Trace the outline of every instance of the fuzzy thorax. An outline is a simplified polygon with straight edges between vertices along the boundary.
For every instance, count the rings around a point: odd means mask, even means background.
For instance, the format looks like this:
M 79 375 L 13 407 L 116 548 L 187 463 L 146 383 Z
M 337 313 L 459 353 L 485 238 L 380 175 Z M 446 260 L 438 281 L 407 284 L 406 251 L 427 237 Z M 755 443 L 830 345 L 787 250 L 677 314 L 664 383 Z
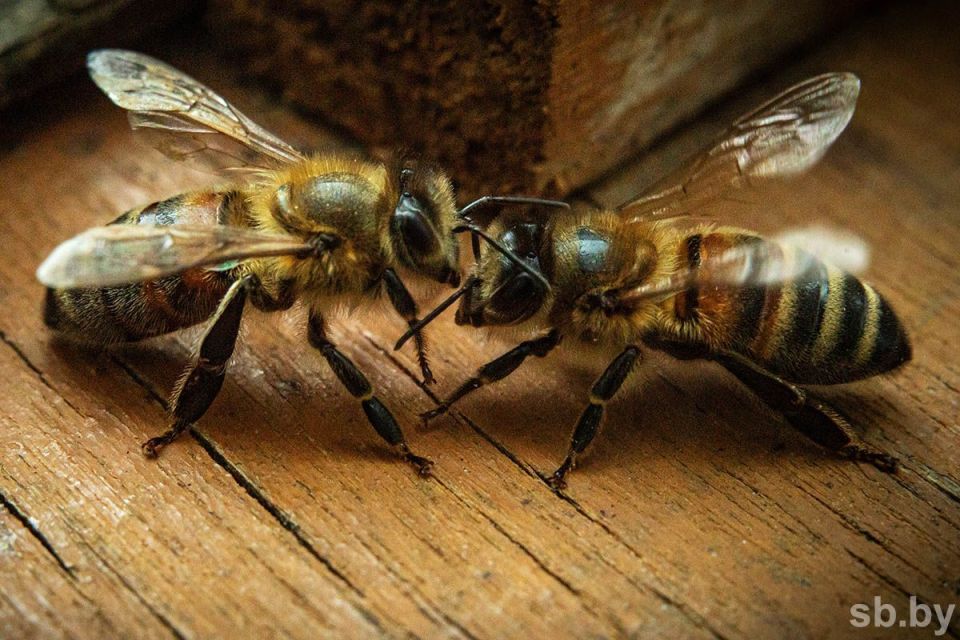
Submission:
M 284 257 L 261 260 L 255 267 L 264 281 L 292 281 L 297 294 L 302 296 L 362 293 L 374 283 L 388 257 L 384 255 L 389 243 L 380 238 L 392 202 L 397 198 L 384 164 L 333 155 L 316 156 L 278 171 L 264 173 L 248 194 L 253 227 L 269 233 L 298 236 L 309 242 L 319 236 L 329 236 L 335 239 L 332 249 L 315 257 Z
M 592 212 L 587 219 L 579 220 L 575 229 L 588 228 L 609 238 L 610 248 L 602 269 L 595 275 L 587 274 L 568 265 L 566 270 L 579 276 L 569 276 L 562 285 L 571 291 L 566 295 L 558 295 L 558 305 L 553 315 L 568 334 L 585 342 L 620 345 L 636 343 L 644 336 L 657 331 L 667 319 L 662 300 L 654 299 L 644 303 L 627 305 L 603 304 L 605 300 L 614 300 L 610 293 L 662 280 L 675 270 L 677 260 L 675 246 L 678 239 L 674 230 L 657 225 L 623 225 L 615 215 L 607 212 Z

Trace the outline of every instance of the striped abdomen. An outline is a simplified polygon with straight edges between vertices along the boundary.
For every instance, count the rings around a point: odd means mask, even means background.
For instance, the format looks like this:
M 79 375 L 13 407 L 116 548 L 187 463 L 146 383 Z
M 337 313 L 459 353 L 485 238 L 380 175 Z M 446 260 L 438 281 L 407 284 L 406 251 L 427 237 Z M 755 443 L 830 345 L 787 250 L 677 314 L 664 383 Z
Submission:
M 202 322 L 212 314 L 231 282 L 230 274 L 199 268 L 188 270 L 176 276 L 126 285 L 97 288 L 47 290 L 43 320 L 51 328 L 79 340 L 97 343 L 110 343 L 132 341 L 163 334 Z M 233 222 L 238 209 L 245 206 L 242 197 L 235 191 L 207 191 L 181 195 L 126 212 L 110 224 L 147 224 L 170 225 L 175 224 L 209 225 Z
M 716 231 L 684 237 L 679 248 L 681 262 L 696 268 L 730 247 L 747 243 L 763 243 L 761 254 L 773 261 L 796 261 L 803 266 L 798 275 L 784 281 L 767 284 L 734 286 L 702 286 L 677 295 L 674 301 L 674 311 L 678 319 L 713 348 L 740 353 L 774 374 L 797 383 L 828 384 L 857 380 L 890 370 L 911 359 L 911 349 L 906 333 L 890 306 L 872 287 L 853 276 L 796 249 L 788 248 L 746 233 Z

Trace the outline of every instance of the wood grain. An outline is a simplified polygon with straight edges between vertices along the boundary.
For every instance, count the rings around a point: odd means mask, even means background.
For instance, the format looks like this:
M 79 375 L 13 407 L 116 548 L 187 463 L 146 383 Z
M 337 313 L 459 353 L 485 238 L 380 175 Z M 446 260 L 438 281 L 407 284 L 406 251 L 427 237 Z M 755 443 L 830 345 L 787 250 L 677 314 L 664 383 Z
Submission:
M 822 390 L 873 444 L 901 457 L 904 469 L 895 477 L 837 459 L 806 441 L 715 366 L 650 357 L 610 410 L 607 426 L 564 494 L 553 493 L 542 479 L 561 460 L 572 425 L 603 362 L 571 353 L 525 365 L 507 382 L 481 391 L 428 431 L 416 430 L 417 414 L 509 343 L 453 326 L 446 315 L 430 333 L 439 390 L 418 386 L 412 352 L 390 350 L 403 325 L 383 308 L 339 319 L 332 335 L 366 372 L 406 428 L 414 449 L 437 461 L 437 479 L 422 482 L 387 451 L 305 340 L 303 313 L 276 318 L 250 313 L 221 395 L 193 435 L 171 446 L 156 463 L 140 457 L 138 442 L 164 429 L 163 400 L 188 357 L 197 332 L 100 354 L 57 343 L 42 326 L 34 267 L 57 242 L 126 208 L 210 181 L 131 144 L 123 116 L 82 80 L 61 89 L 76 98 L 69 109 L 52 96 L 30 113 L 12 113 L 0 142 L 0 261 L 0 372 L 7 391 L 0 396 L 0 635 L 7 637 L 313 637 L 330 634 L 370 637 L 789 637 L 930 636 L 930 629 L 854 630 L 849 606 L 879 596 L 905 613 L 911 593 L 930 605 L 957 603 L 960 586 L 959 369 L 954 361 L 960 297 L 956 252 L 960 235 L 960 125 L 952 115 L 960 96 L 960 44 L 940 28 L 956 13 L 946 3 L 890 7 L 706 115 L 692 128 L 584 195 L 601 202 L 620 202 L 706 140 L 736 115 L 801 77 L 832 68 L 860 73 L 865 89 L 851 128 L 812 174 L 724 208 L 724 217 L 769 232 L 816 221 L 854 230 L 869 240 L 874 258 L 866 278 L 890 299 L 913 336 L 915 360 L 895 375 Z M 260 121 L 291 139 L 329 144 L 332 138 L 208 66 L 195 71 Z M 960 636 L 960 619 L 947 632 Z

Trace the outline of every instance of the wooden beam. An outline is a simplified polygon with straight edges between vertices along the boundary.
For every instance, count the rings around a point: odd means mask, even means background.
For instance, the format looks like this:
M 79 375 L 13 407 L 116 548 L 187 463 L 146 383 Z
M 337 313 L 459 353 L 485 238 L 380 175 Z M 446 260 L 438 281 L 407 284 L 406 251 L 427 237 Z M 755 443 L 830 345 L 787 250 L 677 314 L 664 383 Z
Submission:
M 562 195 L 599 177 L 754 72 L 769 65 L 801 43 L 848 18 L 868 0 L 798 0 L 788 3 L 766 0 L 704 2 L 585 0 L 458 2 L 273 3 L 266 0 L 212 0 L 207 20 L 223 46 L 246 70 L 280 89 L 291 102 L 346 129 L 366 145 L 409 148 L 439 161 L 453 173 L 465 195 L 530 191 Z

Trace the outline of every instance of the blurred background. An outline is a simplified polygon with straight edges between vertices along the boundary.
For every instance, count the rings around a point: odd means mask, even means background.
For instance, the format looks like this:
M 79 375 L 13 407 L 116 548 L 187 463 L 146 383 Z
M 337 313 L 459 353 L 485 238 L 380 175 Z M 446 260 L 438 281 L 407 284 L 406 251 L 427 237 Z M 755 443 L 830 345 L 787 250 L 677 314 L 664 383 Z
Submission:
M 88 50 L 101 47 L 127 47 L 152 53 L 217 86 L 215 78 L 231 74 L 240 85 L 253 83 L 369 150 L 402 148 L 422 153 L 448 167 L 465 198 L 484 192 L 535 192 L 558 196 L 595 181 L 738 85 L 805 50 L 843 26 L 877 10 L 877 0 L 738 0 L 552 1 L 420 2 L 368 1 L 168 0 L 161 3 L 142 0 L 0 0 L 0 108 L 29 108 L 28 97 L 79 73 Z

